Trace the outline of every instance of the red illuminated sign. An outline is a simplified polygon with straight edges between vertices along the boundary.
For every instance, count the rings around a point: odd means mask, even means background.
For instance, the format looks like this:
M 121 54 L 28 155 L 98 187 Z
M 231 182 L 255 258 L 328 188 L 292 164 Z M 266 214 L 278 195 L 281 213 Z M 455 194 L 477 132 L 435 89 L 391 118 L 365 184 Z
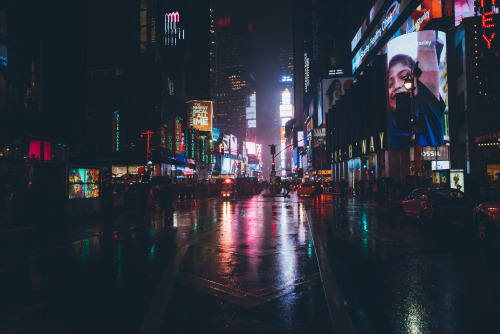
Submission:
M 486 29 L 494 28 L 496 25 L 493 21 L 493 15 L 495 15 L 495 13 L 492 8 L 496 6 L 496 0 L 491 0 L 491 7 L 489 12 L 485 12 L 484 4 L 484 0 L 481 0 L 480 3 L 481 8 L 483 12 L 482 17 L 482 26 L 485 31 L 482 36 L 485 41 L 486 41 L 488 50 L 489 49 L 491 49 L 491 43 L 495 37 L 496 33 L 494 31 L 489 37 L 487 32 Z
M 217 25 L 220 29 L 220 27 L 225 27 L 230 25 L 230 21 L 231 19 L 230 17 L 226 17 L 224 18 L 220 18 L 217 23 Z

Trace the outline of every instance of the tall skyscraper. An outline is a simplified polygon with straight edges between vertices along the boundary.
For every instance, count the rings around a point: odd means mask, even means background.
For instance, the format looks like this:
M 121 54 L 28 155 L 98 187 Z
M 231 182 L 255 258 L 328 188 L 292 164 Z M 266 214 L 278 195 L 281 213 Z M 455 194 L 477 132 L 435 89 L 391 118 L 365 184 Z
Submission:
M 246 114 L 247 98 L 254 91 L 252 82 L 255 81 L 248 68 L 248 57 L 251 50 L 251 34 L 252 26 L 235 16 L 217 16 L 211 11 L 211 42 L 211 66 L 210 70 L 211 76 L 211 96 L 214 101 L 214 110 L 216 126 L 227 134 L 233 134 L 240 138 L 245 138 L 247 125 Z

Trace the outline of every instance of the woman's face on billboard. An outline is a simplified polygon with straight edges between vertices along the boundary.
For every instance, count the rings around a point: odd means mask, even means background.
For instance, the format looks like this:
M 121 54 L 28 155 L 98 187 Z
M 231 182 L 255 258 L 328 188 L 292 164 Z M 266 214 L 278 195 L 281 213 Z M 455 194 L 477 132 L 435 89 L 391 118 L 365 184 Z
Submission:
M 405 77 L 408 75 L 411 75 L 412 71 L 408 66 L 402 63 L 397 63 L 389 69 L 388 77 L 388 81 L 387 88 L 388 86 L 389 105 L 392 111 L 396 111 L 396 94 L 403 92 L 408 92 L 404 86 Z M 416 82 L 414 82 L 415 92 L 415 96 L 417 93 Z

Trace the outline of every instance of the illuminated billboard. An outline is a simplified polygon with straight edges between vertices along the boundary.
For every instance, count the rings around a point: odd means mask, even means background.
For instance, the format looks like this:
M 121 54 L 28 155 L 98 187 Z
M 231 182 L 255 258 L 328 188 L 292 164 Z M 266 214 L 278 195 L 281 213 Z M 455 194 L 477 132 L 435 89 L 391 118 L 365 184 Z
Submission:
M 218 142 L 220 137 L 221 133 L 220 129 L 217 128 L 213 128 L 212 131 L 212 137 L 213 141 Z
M 231 173 L 231 159 L 229 158 L 223 157 L 222 160 L 221 172 L 224 174 L 228 174 Z
M 322 82 L 320 79 L 319 86 L 317 92 L 318 92 L 317 97 L 317 110 L 318 114 L 317 118 L 318 122 L 318 126 L 321 126 L 323 123 L 324 116 L 323 107 L 323 99 L 322 86 Z
M 256 146 L 254 142 L 248 142 L 246 143 L 247 153 L 249 155 L 255 155 L 256 153 Z
M 282 92 L 282 99 L 281 103 L 284 105 L 288 105 L 291 104 L 291 93 L 287 90 L 286 90 Z
M 293 117 L 292 105 L 290 104 L 284 104 L 280 105 L 280 116 L 281 118 L 286 117 Z
M 100 196 L 100 169 L 73 168 L 68 168 L 68 198 L 73 199 L 96 198 Z
M 256 107 L 246 107 L 246 118 L 249 119 L 256 119 Z
M 282 75 L 281 80 L 283 82 L 293 82 L 292 76 L 290 75 Z
M 187 102 L 188 110 L 188 126 L 202 131 L 212 131 L 212 101 L 199 101 L 196 100 Z
M 223 141 L 222 141 L 224 148 L 224 153 L 229 154 L 230 152 L 230 136 L 225 134 L 223 134 Z
M 254 93 L 249 96 L 249 106 L 252 107 L 256 107 L 256 93 Z
M 298 131 L 297 134 L 297 147 L 304 147 L 304 132 L 302 131 Z
M 165 14 L 164 23 L 164 27 L 165 45 L 172 46 L 176 46 L 179 40 L 184 40 L 185 37 L 184 30 L 179 27 L 180 17 L 179 12 L 171 12 Z
M 332 108 L 332 105 L 335 105 L 336 101 L 340 99 L 341 96 L 345 94 L 346 90 L 350 89 L 350 87 L 354 79 L 353 77 L 343 77 L 345 78 L 324 79 L 322 85 L 323 97 L 322 95 L 323 101 L 323 114 L 325 115 L 328 110 Z
M 286 118 L 281 118 L 281 126 L 285 126 L 288 121 L 292 119 L 291 117 L 284 117 Z
M 383 13 L 377 25 L 375 25 L 361 45 L 357 45 L 362 39 L 358 37 L 358 33 L 354 38 L 351 45 L 353 52 L 356 47 L 360 47 L 352 59 L 352 74 L 358 69 L 373 49 L 375 49 L 378 43 L 396 21 L 401 13 L 405 10 L 410 1 L 400 1 L 396 0 L 386 8 L 384 5 Z M 429 0 L 421 2 L 413 12 L 402 24 L 397 31 L 391 34 L 391 39 L 396 37 L 402 35 L 422 30 L 432 18 L 442 18 L 442 7 L 441 0 Z M 383 8 L 379 4 L 379 0 L 371 10 Z M 372 17 L 372 12 L 370 12 L 370 17 Z M 352 44 L 356 41 L 356 45 Z M 363 26 L 360 29 L 362 30 Z
M 0 45 L 0 65 L 3 66 L 7 67 L 8 66 L 8 62 L 7 51 L 8 50 L 6 46 Z
M 237 137 L 233 135 L 230 135 L 230 154 L 235 155 L 237 155 Z
M 247 128 L 256 128 L 256 120 L 254 119 L 250 119 L 252 120 L 248 120 L 247 123 Z
M 416 144 L 423 146 L 439 146 L 445 143 L 444 129 L 449 127 L 443 116 L 447 110 L 447 97 L 446 36 L 444 32 L 428 30 L 402 35 L 390 41 L 387 46 L 387 71 L 386 83 L 388 106 L 388 115 L 390 144 L 392 148 L 408 147 L 412 142 L 411 138 L 412 134 L 410 123 L 411 115 L 411 108 L 398 108 L 406 112 L 397 114 L 396 101 L 397 93 L 409 94 L 404 86 L 405 76 L 411 73 L 417 60 L 422 71 L 420 78 L 413 81 L 416 86 L 415 93 L 415 113 L 419 120 L 419 127 L 416 134 Z

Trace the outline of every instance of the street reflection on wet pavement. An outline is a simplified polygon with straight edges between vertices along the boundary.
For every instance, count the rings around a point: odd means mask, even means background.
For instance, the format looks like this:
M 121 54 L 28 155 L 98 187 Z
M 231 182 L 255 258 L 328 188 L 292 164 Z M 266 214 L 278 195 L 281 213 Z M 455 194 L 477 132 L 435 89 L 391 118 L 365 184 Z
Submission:
M 158 207 L 143 212 L 132 210 L 56 223 L 12 233 L 0 233 L 0 332 L 22 333 L 277 333 L 334 332 L 341 322 L 353 325 L 357 333 L 494 333 L 500 324 L 500 262 L 500 247 L 498 242 L 486 246 L 473 243 L 462 228 L 455 226 L 421 226 L 414 222 L 401 220 L 397 205 L 350 198 L 344 203 L 330 194 L 301 199 L 292 193 L 291 197 L 242 197 L 236 201 L 223 201 L 219 198 L 179 201 L 173 213 L 167 214 Z

